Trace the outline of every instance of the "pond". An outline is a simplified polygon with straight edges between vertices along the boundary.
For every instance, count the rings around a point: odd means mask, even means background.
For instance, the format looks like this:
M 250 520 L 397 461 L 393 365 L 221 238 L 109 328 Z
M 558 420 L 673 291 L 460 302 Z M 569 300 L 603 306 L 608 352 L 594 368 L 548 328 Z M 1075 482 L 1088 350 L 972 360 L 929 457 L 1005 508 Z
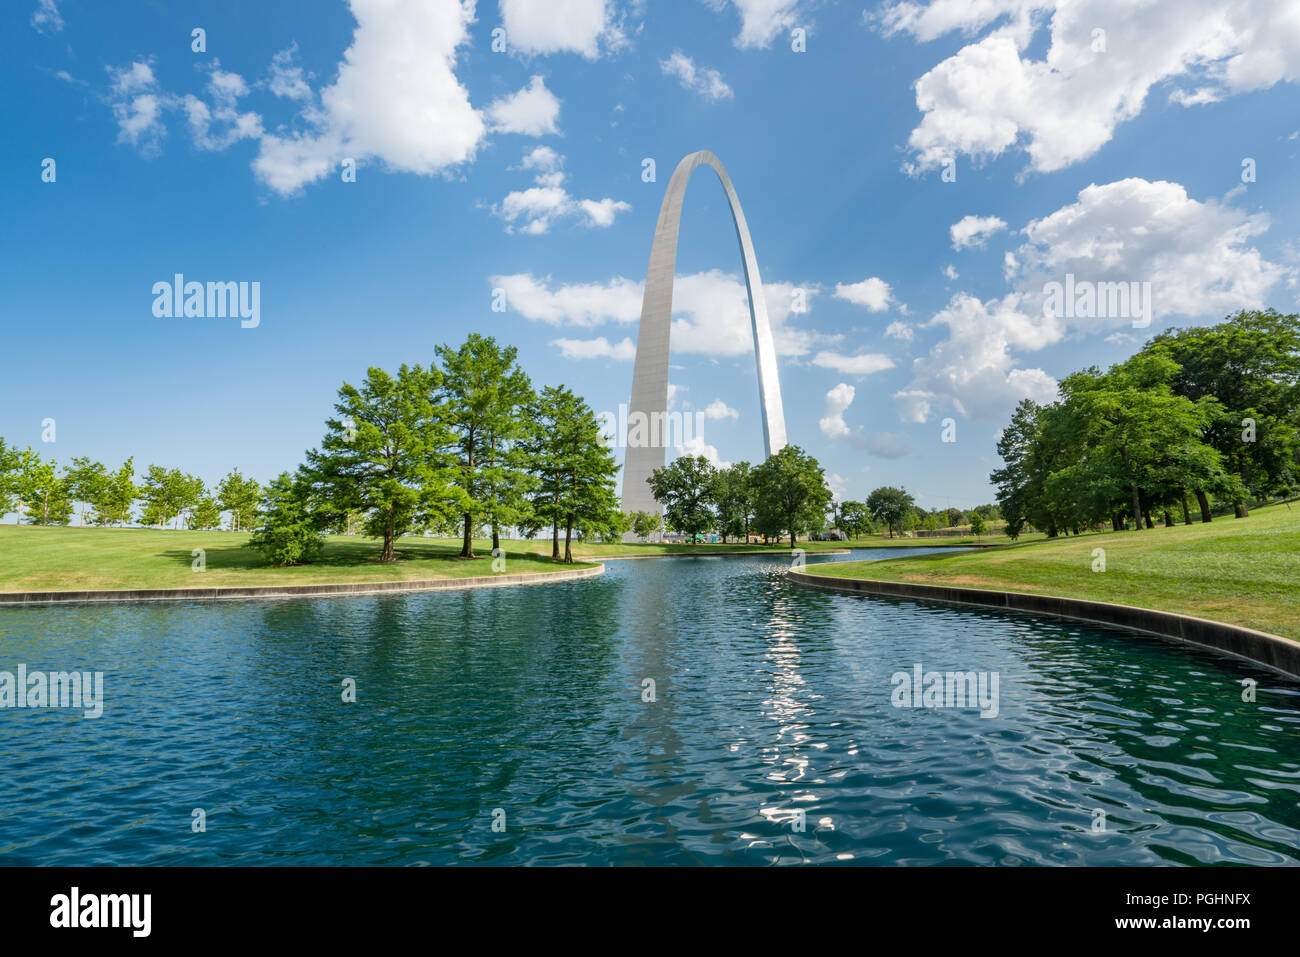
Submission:
M 766 556 L 610 561 L 601 579 L 496 590 L 323 599 L 0 608 L 0 669 L 103 671 L 103 714 L 53 708 L 0 710 L 0 749 L 6 768 L 0 811 L 0 864 L 137 865 L 694 864 L 1294 864 L 1300 861 L 1300 682 L 1232 658 L 1114 629 L 1006 612 L 818 592 L 787 582 L 788 560 Z M 934 672 L 976 673 L 993 702 L 899 692 L 901 682 Z M 809 557 L 810 563 L 932 551 L 903 548 Z M 1243 678 L 1255 681 L 1255 701 L 1243 701 Z

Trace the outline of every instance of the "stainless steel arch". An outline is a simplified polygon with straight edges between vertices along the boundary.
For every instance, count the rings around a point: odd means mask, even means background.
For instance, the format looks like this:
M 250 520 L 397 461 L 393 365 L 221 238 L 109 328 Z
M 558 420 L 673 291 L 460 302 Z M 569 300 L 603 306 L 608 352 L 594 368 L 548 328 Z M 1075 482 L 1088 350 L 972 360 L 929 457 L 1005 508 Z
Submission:
M 628 422 L 663 422 L 667 414 L 669 347 L 674 272 L 681 212 L 686 188 L 692 174 L 701 164 L 711 167 L 720 179 L 728 200 L 742 255 L 755 348 L 766 456 L 781 450 L 787 443 L 774 346 L 757 262 L 748 228 L 736 191 L 723 165 L 712 152 L 699 151 L 682 158 L 669 181 L 654 236 L 643 296 Z M 647 442 L 633 443 L 634 430 L 629 428 L 625 463 L 622 501 L 624 510 L 660 511 L 646 483 L 652 471 L 665 463 L 664 429 L 650 427 Z

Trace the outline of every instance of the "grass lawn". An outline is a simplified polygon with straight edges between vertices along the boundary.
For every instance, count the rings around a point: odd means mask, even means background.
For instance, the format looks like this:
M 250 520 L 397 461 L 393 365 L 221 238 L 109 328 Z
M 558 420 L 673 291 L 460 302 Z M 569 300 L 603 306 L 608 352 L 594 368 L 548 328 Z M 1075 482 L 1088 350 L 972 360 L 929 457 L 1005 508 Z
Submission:
M 1275 505 L 1253 511 L 1247 519 L 1217 518 L 1211 523 L 1139 531 L 1094 533 L 960 553 L 817 566 L 806 570 L 826 576 L 915 582 L 1034 593 L 1117 603 L 1181 613 L 1246 626 L 1300 641 L 1300 506 Z M 1093 549 L 1105 549 L 1105 572 L 1093 572 Z
M 458 558 L 459 543 L 436 539 L 400 538 L 396 549 L 403 560 L 386 565 L 375 562 L 381 546 L 377 540 L 350 536 L 327 536 L 323 557 L 313 564 L 286 568 L 265 567 L 259 553 L 244 546 L 249 536 L 244 532 L 98 528 L 60 528 L 4 525 L 0 527 L 0 591 L 159 588 L 277 585 L 452 578 L 493 575 L 490 542 L 475 544 L 484 557 L 468 560 Z M 582 566 L 564 566 L 526 553 L 539 550 L 534 543 L 507 543 L 511 546 L 525 544 L 530 548 L 507 548 L 506 573 L 546 572 Z M 206 571 L 199 573 L 191 568 L 193 548 L 205 549 Z
M 403 560 L 386 566 L 374 561 L 380 550 L 379 540 L 353 536 L 327 536 L 324 554 L 315 564 L 286 568 L 267 568 L 256 551 L 245 547 L 247 532 L 20 526 L 0 525 L 0 591 L 36 591 L 274 585 L 452 578 L 493 575 L 490 541 L 476 541 L 475 550 L 481 557 L 471 560 L 459 559 L 460 540 L 410 537 L 399 539 L 396 548 Z M 788 545 L 574 544 L 574 555 L 577 560 L 644 555 L 709 555 L 788 551 Z M 507 573 L 547 572 L 576 567 L 550 561 L 550 538 L 528 541 L 503 541 Z M 206 570 L 201 573 L 192 570 L 193 548 L 205 549 Z M 843 548 L 837 543 L 799 543 L 808 550 Z

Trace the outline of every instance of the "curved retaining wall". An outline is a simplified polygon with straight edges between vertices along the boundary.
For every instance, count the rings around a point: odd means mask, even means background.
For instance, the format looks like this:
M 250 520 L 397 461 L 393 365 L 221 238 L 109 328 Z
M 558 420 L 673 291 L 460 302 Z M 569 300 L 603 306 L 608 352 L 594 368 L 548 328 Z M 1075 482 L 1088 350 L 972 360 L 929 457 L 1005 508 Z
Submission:
M 1275 635 L 1247 628 L 1179 614 L 1111 603 L 1023 593 L 900 582 L 841 578 L 790 571 L 788 576 L 797 583 L 826 590 L 892 597 L 977 605 L 1049 615 L 1117 626 L 1179 640 L 1243 658 L 1300 678 L 1300 643 Z
M 487 588 L 540 584 L 589 578 L 603 574 L 604 566 L 598 563 L 595 567 L 554 572 L 505 574 L 473 577 L 424 580 L 311 584 L 306 585 L 104 590 L 38 592 L 0 592 L 0 605 L 25 605 L 62 603 L 247 599 L 340 596 Z

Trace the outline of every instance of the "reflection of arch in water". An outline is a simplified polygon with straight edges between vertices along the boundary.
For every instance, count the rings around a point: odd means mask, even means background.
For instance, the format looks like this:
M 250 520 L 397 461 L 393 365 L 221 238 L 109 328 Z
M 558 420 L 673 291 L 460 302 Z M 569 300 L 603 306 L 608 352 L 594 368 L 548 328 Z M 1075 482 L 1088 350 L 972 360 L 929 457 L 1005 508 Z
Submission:
M 755 348 L 765 451 L 768 456 L 783 449 L 787 443 L 774 346 L 758 267 L 748 227 L 736 192 L 722 163 L 710 151 L 699 151 L 686 156 L 673 172 L 662 204 L 653 241 L 643 297 L 628 422 L 650 423 L 649 429 L 642 428 L 643 441 L 634 442 L 630 431 L 626 453 L 622 502 L 624 510 L 660 511 L 646 483 L 653 469 L 665 465 L 664 432 L 653 423 L 666 421 L 668 391 L 669 341 L 675 261 L 682 205 L 689 178 L 696 168 L 706 164 L 716 172 L 726 192 L 742 255 Z

